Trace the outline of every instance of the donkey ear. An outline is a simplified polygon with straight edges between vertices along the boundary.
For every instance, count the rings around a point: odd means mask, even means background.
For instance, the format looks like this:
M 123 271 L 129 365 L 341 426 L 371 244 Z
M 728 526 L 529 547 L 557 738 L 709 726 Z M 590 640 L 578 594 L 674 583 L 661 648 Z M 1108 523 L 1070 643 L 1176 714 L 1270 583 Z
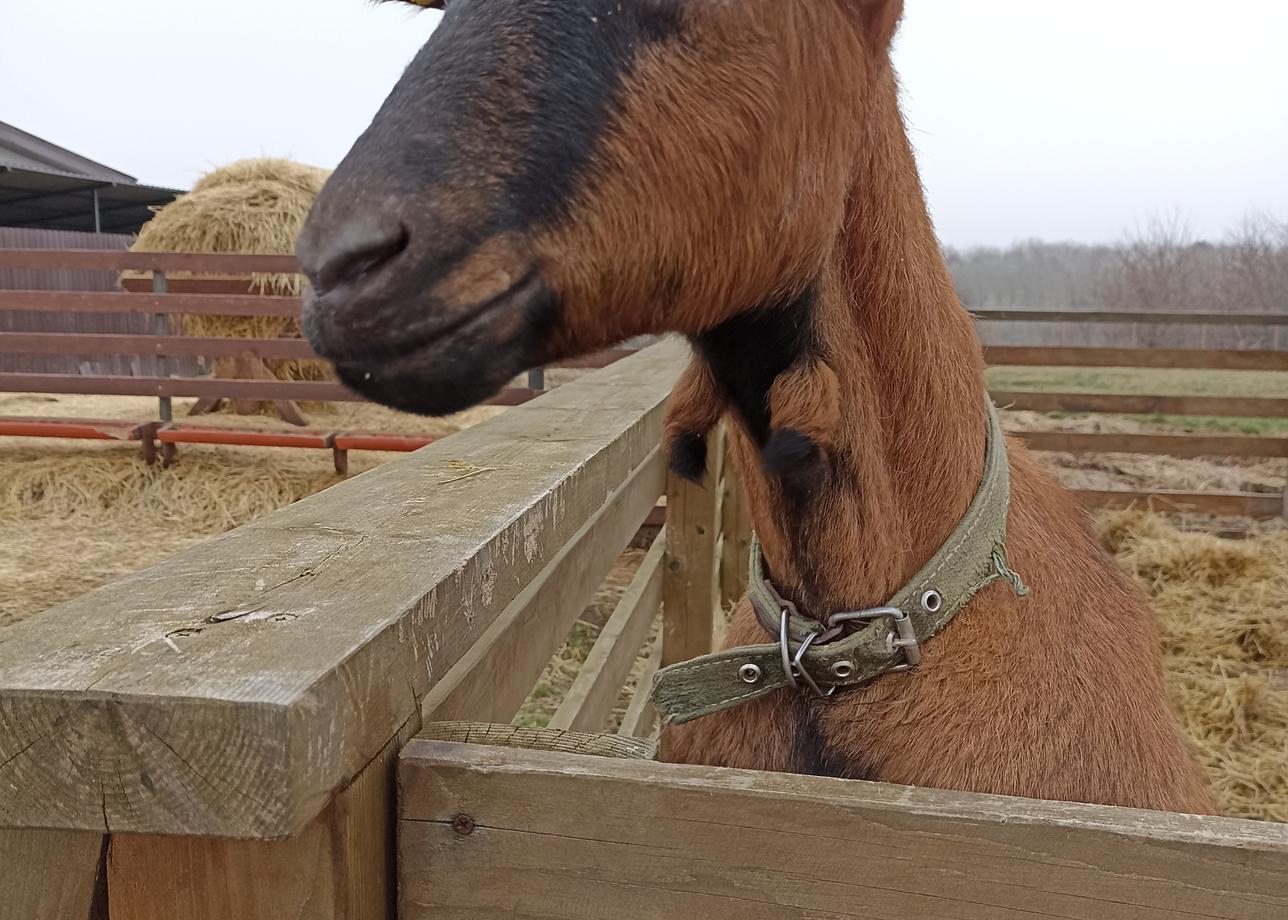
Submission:
M 889 48 L 903 14 L 904 6 L 903 0 L 849 0 L 856 7 L 861 18 L 865 35 L 874 50 L 884 51 Z

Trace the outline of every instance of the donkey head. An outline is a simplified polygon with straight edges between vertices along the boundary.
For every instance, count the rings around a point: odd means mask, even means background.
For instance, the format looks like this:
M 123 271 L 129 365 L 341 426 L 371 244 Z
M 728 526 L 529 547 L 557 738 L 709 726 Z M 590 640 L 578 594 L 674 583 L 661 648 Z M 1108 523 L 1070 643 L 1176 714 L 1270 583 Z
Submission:
M 430 415 L 458 410 L 486 398 L 527 367 L 610 345 L 635 335 L 669 331 L 697 334 L 737 314 L 802 290 L 817 273 L 842 223 L 851 174 L 863 153 L 861 112 L 901 12 L 902 0 L 419 0 L 419 6 L 447 6 L 443 20 L 323 190 L 296 249 L 313 288 L 304 313 L 306 335 L 349 385 L 378 401 Z

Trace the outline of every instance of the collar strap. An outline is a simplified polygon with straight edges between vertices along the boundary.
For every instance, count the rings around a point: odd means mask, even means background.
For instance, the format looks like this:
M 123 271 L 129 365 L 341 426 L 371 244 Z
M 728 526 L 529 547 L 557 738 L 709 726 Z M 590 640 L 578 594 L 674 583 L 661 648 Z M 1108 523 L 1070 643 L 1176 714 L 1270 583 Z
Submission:
M 935 555 L 882 607 L 833 613 L 823 621 L 801 616 L 793 604 L 783 598 L 764 575 L 763 555 L 754 534 L 751 542 L 748 595 L 760 623 L 777 641 L 772 644 L 738 647 L 663 668 L 656 673 L 653 684 L 654 703 L 665 723 L 681 723 L 712 714 L 789 686 L 825 697 L 840 689 L 862 685 L 886 673 L 911 669 L 921 661 L 920 644 L 943 629 L 980 589 L 1001 578 L 1009 581 L 1018 596 L 1026 596 L 1029 590 L 1007 564 L 1005 546 L 1010 490 L 1007 451 L 995 408 L 986 397 L 988 419 L 984 469 L 979 488 L 961 521 Z

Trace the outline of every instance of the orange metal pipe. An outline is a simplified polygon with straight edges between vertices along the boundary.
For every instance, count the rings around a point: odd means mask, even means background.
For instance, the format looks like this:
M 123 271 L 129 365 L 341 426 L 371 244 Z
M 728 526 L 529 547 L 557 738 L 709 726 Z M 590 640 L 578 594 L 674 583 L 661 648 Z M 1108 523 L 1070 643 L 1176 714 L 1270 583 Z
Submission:
M 254 432 L 244 430 L 186 429 L 162 429 L 157 432 L 157 440 L 163 443 L 190 443 L 241 446 L 325 448 L 331 448 L 330 436 L 310 435 L 291 433 Z
M 382 435 L 336 435 L 333 445 L 337 450 L 409 451 L 413 451 L 436 441 L 434 437 L 425 437 Z

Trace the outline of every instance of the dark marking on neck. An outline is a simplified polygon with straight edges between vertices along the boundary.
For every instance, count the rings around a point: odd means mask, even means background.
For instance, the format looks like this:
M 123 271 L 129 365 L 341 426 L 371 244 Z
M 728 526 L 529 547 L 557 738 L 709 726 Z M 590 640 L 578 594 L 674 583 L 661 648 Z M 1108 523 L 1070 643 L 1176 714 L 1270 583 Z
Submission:
M 875 769 L 871 764 L 851 762 L 828 745 L 827 739 L 814 708 L 809 701 L 802 698 L 797 702 L 793 757 L 793 772 L 808 775 L 857 780 L 869 780 L 875 777 Z
M 745 311 L 692 338 L 694 346 L 711 368 L 715 380 L 724 388 L 752 438 L 763 448 L 770 438 L 769 391 L 776 378 L 808 351 L 817 350 L 818 344 L 812 316 L 817 297 L 816 286 L 812 284 L 799 295 Z

